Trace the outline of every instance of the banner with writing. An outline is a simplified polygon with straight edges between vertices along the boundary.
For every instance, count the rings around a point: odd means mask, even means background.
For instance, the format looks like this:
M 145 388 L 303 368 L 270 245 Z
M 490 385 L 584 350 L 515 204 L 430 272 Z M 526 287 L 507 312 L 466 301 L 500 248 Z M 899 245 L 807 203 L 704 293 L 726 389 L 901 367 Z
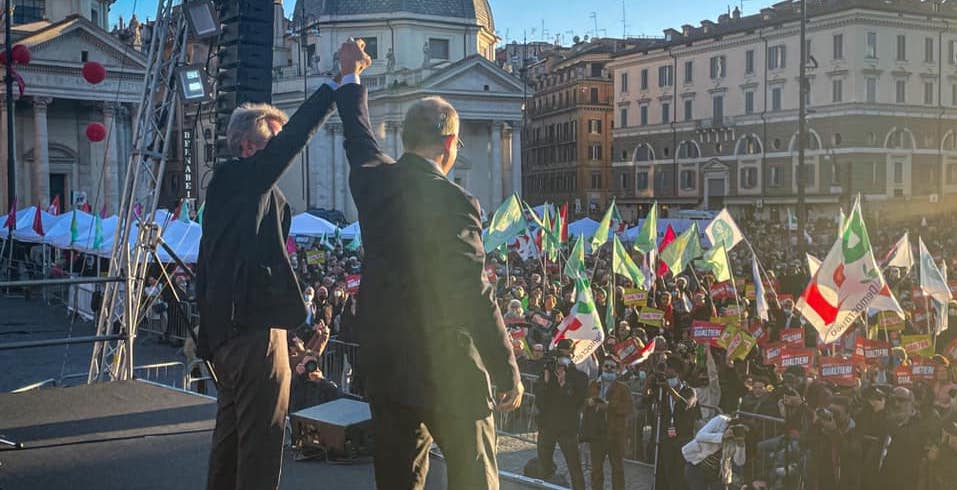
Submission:
M 781 331 L 781 341 L 785 342 L 789 347 L 800 348 L 804 347 L 805 343 L 804 334 L 805 334 L 803 328 L 793 328 L 789 329 L 785 329 Z
M 890 354 L 890 344 L 877 340 L 869 340 L 858 336 L 855 342 L 855 350 L 852 358 L 855 363 L 876 366 L 883 365 Z
M 711 298 L 716 302 L 725 299 L 733 299 L 735 296 L 735 290 L 731 281 L 726 281 L 714 284 L 710 288 Z
M 812 349 L 800 348 L 787 348 L 787 347 L 782 350 L 781 354 L 780 367 L 786 369 L 792 366 L 798 366 L 802 367 L 806 370 L 813 365 L 814 356 L 814 352 Z
M 819 359 L 819 367 L 821 380 L 842 386 L 856 386 L 857 380 L 855 373 L 853 360 L 834 357 L 823 357 Z
M 640 289 L 624 289 L 623 302 L 626 306 L 634 306 L 646 303 L 647 299 L 647 291 Z
M 540 312 L 534 312 L 531 317 L 530 320 L 531 323 L 545 329 L 551 329 L 554 323 L 553 319 L 549 318 L 548 316 Z
M 752 319 L 749 319 L 749 330 L 750 334 L 755 338 L 759 346 L 765 347 L 769 340 L 769 334 L 767 328 L 762 321 L 750 321 Z
M 917 362 L 910 364 L 912 380 L 928 381 L 932 381 L 935 376 L 936 367 L 933 363 Z
M 929 334 L 921 334 L 917 335 L 901 335 L 901 345 L 908 354 L 909 355 L 914 355 L 914 354 L 927 357 L 933 356 L 934 355 L 931 337 Z
M 747 284 L 745 287 L 745 297 L 753 301 L 756 297 L 756 290 L 754 285 L 752 284 Z
M 349 294 L 354 294 L 358 293 L 360 287 L 361 279 L 361 275 L 350 275 L 346 277 L 346 289 Z
M 881 329 L 885 329 L 891 331 L 896 331 L 903 330 L 905 326 L 904 320 L 899 317 L 895 312 L 881 312 L 878 317 L 878 322 Z
M 618 343 L 612 348 L 616 358 L 618 358 L 622 364 L 629 365 L 640 357 L 642 348 L 638 340 L 633 338 Z
M 709 322 L 705 321 L 695 320 L 692 324 L 690 331 L 690 336 L 696 343 L 706 345 L 713 345 L 717 346 L 716 342 L 723 332 L 725 328 L 723 324 Z
M 905 386 L 913 384 L 912 373 L 910 366 L 899 366 L 894 369 L 893 375 L 895 384 Z
M 764 349 L 763 353 L 765 365 L 773 365 L 780 368 L 781 359 L 781 355 L 783 351 L 787 346 L 784 342 L 775 342 L 767 345 Z
M 661 328 L 664 324 L 664 312 L 660 310 L 646 306 L 641 309 L 639 313 L 639 323 L 640 323 Z
M 748 333 L 735 326 L 726 326 L 724 330 L 715 342 L 718 346 L 724 348 L 727 352 L 727 357 L 737 360 L 742 360 L 746 358 L 748 354 L 756 344 L 756 340 Z
M 323 252 L 316 250 L 307 250 L 306 253 L 306 260 L 307 264 L 312 265 L 319 265 L 321 262 L 324 255 Z

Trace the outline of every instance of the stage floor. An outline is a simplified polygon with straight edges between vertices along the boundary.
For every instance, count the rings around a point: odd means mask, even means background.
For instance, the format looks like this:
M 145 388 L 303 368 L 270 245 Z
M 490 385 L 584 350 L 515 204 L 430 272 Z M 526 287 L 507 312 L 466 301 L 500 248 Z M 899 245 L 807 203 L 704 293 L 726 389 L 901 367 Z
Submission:
M 0 490 L 70 489 L 179 490 L 204 488 L 208 453 L 215 416 L 215 399 L 142 381 L 132 381 L 35 390 L 19 394 L 0 394 L 0 437 L 23 444 L 23 449 L 10 449 L 0 446 Z M 284 454 L 282 490 L 326 488 L 366 490 L 375 488 L 371 464 L 344 465 L 294 461 L 293 451 L 287 449 Z M 432 457 L 428 490 L 445 490 L 444 468 L 441 459 Z M 545 488 L 539 485 L 502 480 L 502 489 Z

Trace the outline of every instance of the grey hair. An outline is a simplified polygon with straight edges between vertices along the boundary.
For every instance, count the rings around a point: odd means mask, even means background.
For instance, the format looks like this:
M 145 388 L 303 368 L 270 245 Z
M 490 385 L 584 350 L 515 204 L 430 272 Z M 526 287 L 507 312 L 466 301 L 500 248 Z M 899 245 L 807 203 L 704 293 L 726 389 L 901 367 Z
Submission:
M 440 146 L 444 137 L 458 133 L 459 123 L 459 116 L 454 107 L 441 97 L 434 96 L 421 99 L 411 106 L 407 112 L 403 123 L 402 138 L 404 147 L 410 150 L 418 150 L 429 149 Z
M 230 117 L 226 132 L 228 148 L 234 157 L 241 158 L 242 150 L 242 141 L 247 140 L 255 144 L 263 144 L 272 137 L 272 133 L 268 125 L 268 121 L 273 120 L 283 125 L 288 121 L 288 116 L 282 111 L 276 107 L 265 103 L 244 103 L 235 109 Z

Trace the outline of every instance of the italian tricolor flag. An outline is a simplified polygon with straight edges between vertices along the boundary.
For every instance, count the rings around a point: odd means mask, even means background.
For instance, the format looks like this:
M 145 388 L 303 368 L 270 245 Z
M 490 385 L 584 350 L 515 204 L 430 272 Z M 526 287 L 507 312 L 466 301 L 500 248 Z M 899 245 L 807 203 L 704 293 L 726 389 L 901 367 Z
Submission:
M 903 318 L 903 312 L 895 298 L 882 293 L 889 292 L 873 252 L 862 216 L 859 199 L 840 231 L 840 236 L 814 275 L 796 304 L 797 310 L 819 331 L 822 343 L 829 344 L 837 340 L 868 308 L 878 298 L 884 311 L 894 311 Z
M 596 350 L 601 346 L 605 338 L 600 317 L 593 300 L 589 283 L 587 279 L 578 278 L 576 282 L 576 302 L 569 315 L 561 323 L 551 345 L 552 350 L 556 347 L 559 341 L 567 338 L 573 340 L 572 362 L 577 364 L 587 359 Z

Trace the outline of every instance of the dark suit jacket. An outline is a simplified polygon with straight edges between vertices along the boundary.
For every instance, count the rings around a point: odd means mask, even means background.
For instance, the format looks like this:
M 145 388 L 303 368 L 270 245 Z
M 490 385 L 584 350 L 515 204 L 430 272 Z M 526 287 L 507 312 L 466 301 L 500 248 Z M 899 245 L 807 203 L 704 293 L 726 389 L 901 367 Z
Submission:
M 634 411 L 634 404 L 629 387 L 621 381 L 616 381 L 611 385 L 606 396 L 608 405 L 603 411 L 595 407 L 586 407 L 586 412 L 591 412 L 592 416 L 605 417 L 605 433 L 600 435 L 625 438 L 627 434 L 628 419 Z M 598 398 L 601 392 L 601 380 L 594 380 L 588 385 L 588 398 Z
M 365 374 L 369 393 L 374 400 L 484 418 L 493 407 L 489 376 L 499 391 L 512 389 L 519 381 L 519 373 L 510 342 L 490 285 L 483 276 L 484 258 L 478 201 L 445 177 L 433 163 L 409 153 L 396 162 L 381 152 L 370 127 L 365 87 L 349 83 L 337 90 L 337 103 L 344 130 L 346 153 L 351 166 L 350 183 L 363 231 L 364 260 L 362 282 L 358 297 L 356 336 L 360 344 L 360 368 Z
M 334 109 L 334 91 L 324 84 L 300 108 L 264 149 L 246 159 L 235 159 L 217 167 L 207 189 L 202 236 L 197 264 L 197 297 L 201 318 L 198 353 L 209 360 L 213 352 L 229 338 L 251 329 L 296 328 L 306 319 L 306 313 L 299 286 L 287 255 L 286 244 L 292 215 L 285 197 L 276 184 L 295 158 Z

